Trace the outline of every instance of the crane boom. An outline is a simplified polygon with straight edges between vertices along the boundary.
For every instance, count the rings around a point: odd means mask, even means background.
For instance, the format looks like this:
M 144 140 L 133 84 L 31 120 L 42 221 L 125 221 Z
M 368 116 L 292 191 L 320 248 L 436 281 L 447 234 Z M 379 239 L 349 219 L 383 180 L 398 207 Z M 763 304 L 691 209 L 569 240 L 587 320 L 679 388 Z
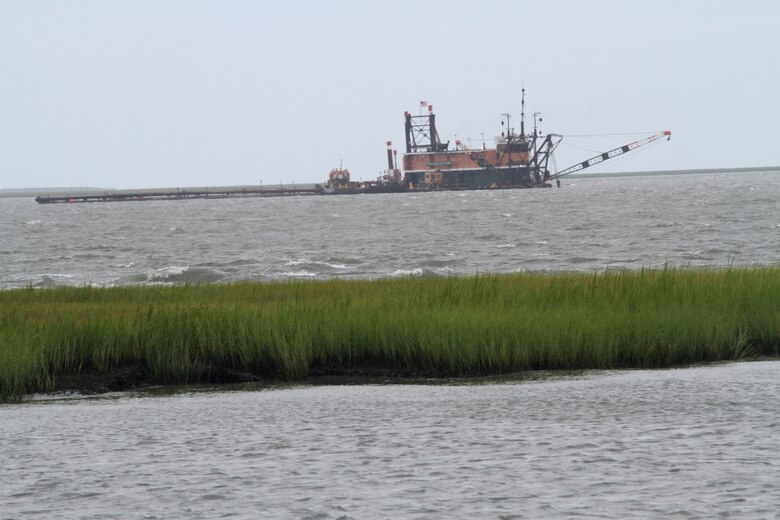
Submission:
M 550 179 L 555 179 L 577 172 L 605 161 L 624 154 L 635 149 L 664 137 L 671 138 L 671 131 L 667 130 L 642 139 L 600 154 L 580 163 L 576 164 L 550 176 Z

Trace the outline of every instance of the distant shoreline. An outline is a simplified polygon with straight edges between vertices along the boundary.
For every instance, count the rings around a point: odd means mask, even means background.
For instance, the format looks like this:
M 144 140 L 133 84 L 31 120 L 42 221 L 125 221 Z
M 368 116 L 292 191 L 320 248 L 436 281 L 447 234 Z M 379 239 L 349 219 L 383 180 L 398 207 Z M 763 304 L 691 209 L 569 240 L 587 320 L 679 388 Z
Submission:
M 744 173 L 752 173 L 773 172 L 780 173 L 780 166 L 769 166 L 767 167 L 720 168 L 706 169 L 670 170 L 650 171 L 628 172 L 604 173 L 588 173 L 569 176 L 568 179 L 583 178 L 602 178 L 623 177 L 646 176 L 680 175 L 703 174 Z
M 150 192 L 162 192 L 180 189 L 187 190 L 223 190 L 262 187 L 259 185 L 239 185 L 235 186 L 194 186 L 155 188 L 120 188 L 78 187 L 19 188 L 11 189 L 0 189 L 0 198 L 23 198 L 41 196 L 63 196 L 73 194 L 130 193 L 139 191 Z M 780 166 L 767 166 L 763 167 L 722 168 L 704 169 L 668 170 L 649 171 L 575 174 L 565 178 L 569 181 L 577 179 L 594 178 L 607 178 L 672 175 L 712 174 L 735 173 L 750 173 L 773 172 L 780 173 Z M 282 184 L 283 187 L 313 188 L 316 183 L 297 183 L 293 184 Z M 279 186 L 269 184 L 265 186 L 269 188 Z

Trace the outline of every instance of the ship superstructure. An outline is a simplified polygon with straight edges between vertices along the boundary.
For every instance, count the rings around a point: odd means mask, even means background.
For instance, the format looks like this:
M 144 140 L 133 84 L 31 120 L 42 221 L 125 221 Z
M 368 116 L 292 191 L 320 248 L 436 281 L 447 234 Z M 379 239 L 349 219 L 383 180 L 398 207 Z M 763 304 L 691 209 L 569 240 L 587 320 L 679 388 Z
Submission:
M 510 115 L 504 114 L 506 124 L 501 134 L 495 138 L 496 147 L 475 149 L 456 139 L 452 148 L 449 141 L 443 142 L 439 137 L 433 105 L 427 105 L 428 114 L 415 116 L 408 112 L 404 113 L 405 123 L 406 151 L 403 157 L 404 182 L 409 189 L 487 189 L 549 187 L 549 174 L 547 165 L 551 155 L 560 140 L 560 136 L 552 134 L 542 139 L 536 123 L 539 115 L 535 113 L 533 130 L 529 134 L 525 133 L 524 94 L 523 90 L 521 128 L 518 134 L 510 125 Z
M 483 143 L 482 149 L 474 149 L 457 139 L 454 143 L 442 141 L 439 135 L 433 105 L 421 101 L 421 113 L 415 116 L 408 111 L 404 113 L 405 151 L 402 158 L 403 174 L 398 168 L 395 152 L 388 141 L 388 169 L 374 181 L 358 183 L 328 180 L 324 188 L 325 192 L 337 194 L 427 190 L 465 190 L 550 187 L 548 163 L 562 136 L 548 133 L 544 138 L 538 128 L 541 118 L 537 112 L 533 116 L 533 129 L 527 134 L 525 128 L 525 92 L 523 88 L 521 102 L 521 123 L 519 132 L 510 126 L 510 114 L 503 114 L 501 135 L 496 137 L 494 147 L 489 148 Z
M 551 187 L 552 180 L 559 184 L 561 177 L 616 157 L 649 143 L 671 135 L 669 131 L 659 132 L 642 139 L 600 154 L 563 170 L 551 174 L 548 168 L 552 155 L 564 137 L 560 134 L 550 133 L 544 134 L 538 129 L 542 119 L 540 113 L 533 113 L 532 128 L 526 133 L 525 116 L 525 89 L 522 89 L 520 127 L 519 133 L 510 125 L 510 114 L 503 114 L 501 134 L 495 138 L 495 147 L 489 149 L 483 141 L 482 148 L 475 149 L 456 139 L 453 144 L 440 138 L 433 106 L 422 101 L 419 115 L 404 112 L 405 150 L 402 159 L 403 173 L 399 169 L 391 141 L 387 142 L 387 169 L 375 180 L 364 182 L 352 182 L 342 177 L 334 178 L 334 169 L 329 180 L 323 187 L 323 192 L 329 194 L 372 193 L 429 190 L 465 190 Z

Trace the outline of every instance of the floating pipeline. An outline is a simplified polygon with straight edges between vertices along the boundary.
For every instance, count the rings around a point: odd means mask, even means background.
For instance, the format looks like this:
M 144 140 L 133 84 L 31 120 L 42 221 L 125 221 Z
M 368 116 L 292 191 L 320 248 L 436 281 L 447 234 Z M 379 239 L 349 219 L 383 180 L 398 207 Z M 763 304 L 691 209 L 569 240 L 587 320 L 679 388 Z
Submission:
M 67 195 L 61 196 L 37 196 L 34 201 L 42 204 L 67 203 L 114 202 L 131 201 L 179 200 L 259 197 L 271 197 L 305 195 L 322 195 L 322 189 L 318 187 L 312 188 L 285 188 L 281 187 L 276 189 L 262 188 L 221 189 L 196 190 L 186 189 L 171 191 L 144 190 Z

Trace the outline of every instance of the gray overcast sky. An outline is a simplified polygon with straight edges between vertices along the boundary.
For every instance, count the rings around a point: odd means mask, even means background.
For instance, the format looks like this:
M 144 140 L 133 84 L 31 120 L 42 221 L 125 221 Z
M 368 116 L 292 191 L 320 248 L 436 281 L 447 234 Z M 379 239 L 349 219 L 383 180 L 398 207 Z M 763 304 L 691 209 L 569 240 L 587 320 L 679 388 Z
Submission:
M 373 179 L 385 165 L 385 142 L 390 139 L 403 152 L 403 110 L 417 111 L 420 99 L 433 103 L 443 139 L 472 138 L 475 146 L 499 133 L 501 114 L 509 111 L 519 123 L 521 85 L 527 87 L 527 113 L 542 112 L 542 131 L 570 135 L 673 130 L 673 140 L 628 155 L 621 164 L 604 163 L 602 170 L 618 171 L 780 165 L 780 2 L 768 1 L 483 1 L 479 2 L 402 0 L 387 2 L 343 1 L 72 1 L 0 0 L 0 188 L 61 186 L 164 187 L 323 181 L 341 159 L 356 178 Z M 561 168 L 632 139 L 625 137 L 565 139 L 556 161 Z

